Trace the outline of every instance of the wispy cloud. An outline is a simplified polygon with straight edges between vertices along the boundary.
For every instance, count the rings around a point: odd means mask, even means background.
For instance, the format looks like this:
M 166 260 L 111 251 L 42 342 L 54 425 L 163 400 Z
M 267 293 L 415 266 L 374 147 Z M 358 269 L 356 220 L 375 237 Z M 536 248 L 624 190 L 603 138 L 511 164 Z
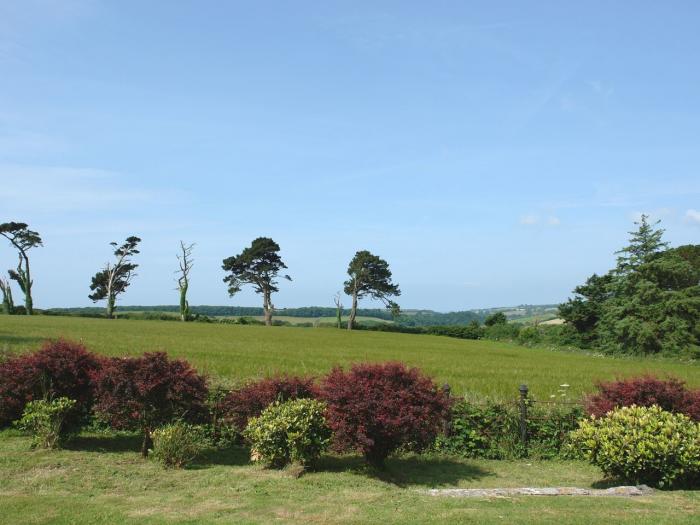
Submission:
M 532 226 L 541 224 L 547 226 L 556 226 L 560 225 L 561 221 L 559 217 L 552 215 L 547 216 L 542 218 L 538 215 L 534 213 L 532 213 L 521 216 L 519 222 L 523 225 L 528 226 Z
M 527 214 L 520 217 L 520 224 L 525 225 L 529 225 L 527 226 L 538 224 L 539 222 L 539 218 L 537 215 L 533 214 Z
M 14 165 L 0 165 L 0 198 L 4 209 L 13 213 L 40 213 L 76 210 L 104 210 L 138 205 L 167 197 L 167 193 L 151 191 L 128 184 L 123 176 L 106 170 L 64 167 L 28 166 Z
M 689 209 L 686 211 L 685 218 L 686 222 L 696 225 L 700 225 L 700 211 L 698 210 L 693 209 Z
M 609 98 L 614 92 L 614 88 L 610 85 L 606 84 L 599 80 L 592 80 L 588 81 L 588 85 L 593 92 L 597 95 L 599 95 L 605 98 Z

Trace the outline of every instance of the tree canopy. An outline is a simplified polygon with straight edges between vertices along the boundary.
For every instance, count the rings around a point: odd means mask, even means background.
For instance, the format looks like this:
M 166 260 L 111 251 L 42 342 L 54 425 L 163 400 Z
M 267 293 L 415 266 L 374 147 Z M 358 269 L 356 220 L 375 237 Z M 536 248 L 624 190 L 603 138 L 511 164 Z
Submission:
M 135 276 L 135 271 L 138 265 L 132 262 L 132 256 L 140 253 L 137 247 L 141 239 L 135 236 L 129 236 L 121 246 L 114 241 L 109 244 L 115 248 L 114 255 L 116 259 L 114 263 L 107 263 L 104 269 L 96 273 L 92 278 L 90 288 L 93 293 L 88 296 L 93 302 L 107 299 L 107 317 L 112 319 L 117 297 L 125 291 L 131 283 L 131 279 Z
M 659 223 L 649 224 L 646 216 L 642 216 L 638 230 L 630 233 L 630 243 L 620 250 L 616 268 L 603 276 L 593 275 L 585 283 L 574 290 L 576 296 L 560 306 L 560 315 L 565 321 L 573 343 L 583 346 L 598 346 L 607 351 L 638 354 L 678 354 L 688 351 L 700 343 L 700 246 L 694 244 L 671 249 L 663 239 L 663 229 L 655 228 Z
M 38 232 L 29 229 L 27 223 L 16 222 L 0 223 L 0 234 L 7 239 L 18 252 L 19 260 L 16 270 L 9 270 L 8 273 L 10 278 L 18 283 L 18 285 L 25 296 L 25 310 L 27 315 L 33 315 L 33 301 L 32 292 L 33 280 L 31 276 L 28 251 L 34 247 L 43 246 L 43 242 Z
M 352 304 L 350 316 L 348 323 L 348 329 L 352 329 L 356 316 L 358 300 L 368 296 L 384 303 L 387 308 L 391 309 L 394 315 L 398 315 L 400 311 L 398 304 L 392 300 L 392 297 L 400 296 L 401 292 L 398 284 L 392 283 L 392 273 L 389 268 L 388 262 L 366 250 L 357 251 L 349 265 L 347 272 L 350 278 L 344 283 L 344 290 L 346 294 L 352 297 Z
M 278 244 L 270 238 L 264 237 L 258 237 L 238 255 L 229 257 L 223 260 L 222 269 L 229 273 L 223 280 L 228 284 L 229 295 L 233 296 L 242 290 L 242 286 L 247 284 L 252 286 L 256 293 L 263 295 L 263 306 L 266 325 L 272 325 L 272 313 L 274 306 L 271 301 L 271 294 L 279 291 L 278 284 L 278 276 L 290 281 L 291 277 L 286 274 L 279 276 L 280 272 L 288 268 L 279 255 L 280 249 Z

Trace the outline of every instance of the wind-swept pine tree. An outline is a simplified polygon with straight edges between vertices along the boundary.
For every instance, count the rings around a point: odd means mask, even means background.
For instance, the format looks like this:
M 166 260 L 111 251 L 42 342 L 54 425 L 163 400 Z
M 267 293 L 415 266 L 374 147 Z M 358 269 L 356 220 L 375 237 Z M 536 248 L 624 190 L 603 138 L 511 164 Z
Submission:
M 133 271 L 139 266 L 132 262 L 132 256 L 139 253 L 137 247 L 141 239 L 135 236 L 129 236 L 121 246 L 114 242 L 109 243 L 115 248 L 114 255 L 116 259 L 114 263 L 106 263 L 104 269 L 96 273 L 92 278 L 90 289 L 94 292 L 88 296 L 93 302 L 106 299 L 107 318 L 113 319 L 117 296 L 123 293 L 131 283 L 131 279 L 136 275 Z
M 344 290 L 347 295 L 351 296 L 352 302 L 347 328 L 351 331 L 355 323 L 358 302 L 361 298 L 368 296 L 384 303 L 387 308 L 391 309 L 393 315 L 398 315 L 400 308 L 390 297 L 400 296 L 401 292 L 398 285 L 392 282 L 392 275 L 387 261 L 365 250 L 357 252 L 350 263 L 347 272 L 350 277 L 344 284 Z
M 10 279 L 16 281 L 25 296 L 25 309 L 27 315 L 33 315 L 33 303 L 32 290 L 33 282 L 30 271 L 30 267 L 28 251 L 34 247 L 43 246 L 42 239 L 38 233 L 29 229 L 26 223 L 9 222 L 0 224 L 0 234 L 8 240 L 18 252 L 19 260 L 16 270 L 9 270 Z
M 272 325 L 272 315 L 274 308 L 271 299 L 272 292 L 278 292 L 277 279 L 280 271 L 287 268 L 279 255 L 280 248 L 278 244 L 270 238 L 260 237 L 252 242 L 251 246 L 246 248 L 238 255 L 229 257 L 223 260 L 222 268 L 229 273 L 223 280 L 228 284 L 228 292 L 231 297 L 240 291 L 243 285 L 248 284 L 252 285 L 255 291 L 263 296 L 264 321 L 267 326 Z M 285 274 L 280 277 L 291 281 L 291 277 Z

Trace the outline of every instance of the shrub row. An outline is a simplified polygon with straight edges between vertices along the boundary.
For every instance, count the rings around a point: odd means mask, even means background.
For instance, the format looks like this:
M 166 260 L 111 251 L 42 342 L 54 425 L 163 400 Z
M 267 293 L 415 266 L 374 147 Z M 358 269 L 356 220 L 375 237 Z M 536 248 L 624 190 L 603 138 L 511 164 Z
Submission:
M 47 342 L 38 352 L 7 358 L 0 362 L 0 405 L 3 425 L 23 417 L 20 426 L 35 433 L 37 446 L 53 447 L 60 442 L 61 434 L 73 432 L 93 414 L 116 429 L 139 430 L 143 435 L 142 454 L 153 448 L 155 457 L 168 466 L 182 466 L 206 444 L 230 444 L 233 436 L 245 436 L 253 445 L 254 452 L 265 464 L 277 466 L 292 461 L 310 465 L 331 441 L 335 451 L 360 451 L 368 462 L 380 468 L 392 451 L 431 449 L 469 457 L 515 458 L 524 456 L 516 408 L 513 404 L 456 402 L 417 369 L 394 363 L 353 365 L 348 371 L 337 367 L 316 384 L 312 378 L 279 376 L 248 383 L 233 389 L 211 388 L 187 361 L 169 359 L 165 353 L 147 353 L 140 357 L 108 358 L 95 356 L 79 344 L 66 341 Z M 647 405 L 691 421 L 698 418 L 699 391 L 689 391 L 681 381 L 645 377 L 599 384 L 599 392 L 586 398 L 586 407 L 595 419 L 583 424 L 577 435 L 589 459 L 614 475 L 622 475 L 614 466 L 614 460 L 600 452 L 610 446 L 601 421 L 611 419 L 619 407 Z M 537 405 L 530 407 L 528 425 L 529 455 L 546 459 L 571 452 L 563 445 L 584 416 L 582 408 L 546 410 Z M 679 428 L 692 435 L 692 428 L 651 411 L 654 433 Z M 638 474 L 657 483 L 671 484 L 683 474 L 684 462 L 676 476 Z

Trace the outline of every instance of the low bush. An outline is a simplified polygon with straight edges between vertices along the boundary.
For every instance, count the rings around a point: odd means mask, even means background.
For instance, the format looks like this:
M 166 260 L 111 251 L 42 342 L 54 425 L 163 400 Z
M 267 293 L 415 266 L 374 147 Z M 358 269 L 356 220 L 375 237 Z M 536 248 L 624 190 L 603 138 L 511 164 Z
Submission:
M 565 456 L 569 432 L 578 427 L 578 422 L 583 416 L 583 408 L 576 406 L 569 408 L 539 408 L 531 404 L 528 411 L 527 428 L 527 448 L 522 445 L 518 407 L 514 404 L 491 402 L 478 403 L 462 400 L 452 405 L 450 423 L 447 432 L 436 439 L 434 447 L 439 452 L 473 458 L 500 459 L 516 459 L 526 456 L 538 459 L 548 459 Z
M 347 372 L 340 368 L 333 369 L 323 382 L 321 388 L 321 396 L 328 404 L 328 422 L 334 433 L 334 445 L 339 449 L 361 451 L 369 463 L 377 467 L 382 467 L 387 456 L 402 447 L 409 447 L 417 451 L 432 444 L 448 414 L 449 400 L 446 394 L 416 368 L 407 369 L 401 362 L 380 364 L 356 364 Z
M 476 340 L 482 338 L 484 334 L 484 330 L 477 321 L 473 321 L 465 326 L 431 326 L 422 328 L 424 333 L 432 335 L 441 335 L 455 338 Z
M 691 486 L 700 482 L 700 425 L 683 414 L 675 414 L 662 410 L 659 406 L 645 407 L 631 406 L 617 409 L 602 418 L 593 418 L 581 422 L 579 429 L 571 433 L 572 447 L 576 453 L 602 469 L 606 475 L 636 484 L 643 483 L 661 487 Z
M 143 433 L 142 455 L 146 456 L 152 447 L 151 434 L 156 428 L 177 420 L 198 423 L 206 421 L 207 413 L 206 403 L 208 392 L 206 381 L 186 360 L 170 360 L 164 352 L 145 354 L 141 357 L 113 358 L 107 361 L 95 376 L 95 391 L 96 397 L 95 412 L 102 420 L 108 422 L 114 429 L 137 430 Z
M 534 326 L 526 326 L 521 329 L 518 334 L 517 339 L 518 343 L 524 346 L 533 346 L 538 344 L 542 342 L 543 338 L 541 333 L 538 327 Z
M 152 434 L 153 446 L 151 452 L 153 458 L 164 466 L 170 468 L 181 468 L 192 462 L 195 458 L 205 450 L 207 445 L 207 439 L 201 428 L 180 421 L 155 429 Z
M 100 367 L 103 359 L 88 351 L 82 344 L 65 340 L 46 341 L 39 351 L 9 357 L 0 363 L 0 427 L 7 425 L 21 417 L 27 403 L 33 400 L 67 397 L 75 401 L 75 406 L 67 418 L 65 425 L 75 429 L 88 421 L 94 400 L 93 375 Z
M 633 405 L 642 406 L 649 406 L 656 405 L 667 411 L 677 413 L 683 413 L 696 421 L 700 421 L 700 390 L 693 391 L 686 388 L 685 383 L 679 379 L 671 378 L 664 380 L 649 376 L 639 377 L 609 382 L 601 382 L 597 384 L 598 392 L 587 397 L 586 402 L 586 407 L 589 414 L 599 417 L 616 408 Z
M 259 416 L 265 408 L 276 401 L 283 402 L 293 399 L 306 399 L 318 397 L 318 391 L 313 378 L 284 375 L 279 375 L 248 383 L 233 390 L 222 400 L 219 408 L 226 422 L 239 432 L 243 432 L 247 425 L 250 418 Z
M 513 342 L 517 342 L 521 327 L 519 323 L 498 323 L 484 328 L 484 338 L 489 340 Z
M 34 400 L 26 404 L 22 417 L 17 424 L 19 428 L 33 434 L 32 447 L 51 449 L 58 447 L 67 436 L 66 428 L 64 424 L 68 416 L 76 404 L 75 400 L 63 397 L 52 400 Z
M 250 420 L 244 434 L 251 445 L 251 458 L 270 467 L 281 468 L 290 463 L 298 463 L 304 466 L 313 465 L 330 443 L 331 433 L 324 416 L 326 407 L 324 403 L 311 399 L 295 399 L 283 403 L 275 402 L 264 410 L 261 415 Z

